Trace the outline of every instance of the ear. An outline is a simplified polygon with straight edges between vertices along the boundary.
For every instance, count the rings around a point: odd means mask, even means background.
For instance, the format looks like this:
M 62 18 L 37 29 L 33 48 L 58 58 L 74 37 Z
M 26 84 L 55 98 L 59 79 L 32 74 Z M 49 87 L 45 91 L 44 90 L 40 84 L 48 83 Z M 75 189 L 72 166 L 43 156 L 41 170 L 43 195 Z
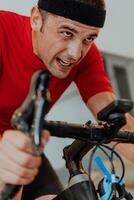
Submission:
M 31 26 L 33 31 L 40 31 L 40 30 L 42 26 L 42 22 L 43 24 L 41 15 L 38 8 L 39 7 L 33 7 L 31 11 L 31 15 L 30 20 Z

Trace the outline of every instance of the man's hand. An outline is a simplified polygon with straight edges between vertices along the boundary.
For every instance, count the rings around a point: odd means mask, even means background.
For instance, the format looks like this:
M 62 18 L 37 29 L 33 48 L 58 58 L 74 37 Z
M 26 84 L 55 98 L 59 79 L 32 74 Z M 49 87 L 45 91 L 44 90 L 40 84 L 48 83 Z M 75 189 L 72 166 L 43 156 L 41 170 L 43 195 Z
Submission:
M 97 118 L 97 113 L 113 101 L 117 99 L 116 98 L 114 94 L 110 92 L 103 92 L 99 93 L 90 98 L 87 103 L 87 107 L 92 111 L 93 115 Z M 117 145 L 116 149 L 123 155 L 132 162 L 134 163 L 134 145 L 132 144 L 126 144 L 122 143 L 118 145 Z M 126 115 L 127 123 L 123 128 L 123 130 L 134 130 L 134 119 L 131 115 L 127 114 Z
M 1 140 L 0 141 L 0 185 L 2 190 L 3 185 L 7 184 L 7 183 L 11 184 L 20 185 L 26 185 L 32 182 L 37 174 L 38 172 L 39 167 L 41 163 L 41 157 L 34 154 L 33 146 L 32 144 L 32 140 L 22 132 L 14 130 L 8 130 L 10 131 L 5 131 Z M 43 131 L 43 136 L 42 145 L 46 143 L 48 141 L 49 135 L 48 131 Z

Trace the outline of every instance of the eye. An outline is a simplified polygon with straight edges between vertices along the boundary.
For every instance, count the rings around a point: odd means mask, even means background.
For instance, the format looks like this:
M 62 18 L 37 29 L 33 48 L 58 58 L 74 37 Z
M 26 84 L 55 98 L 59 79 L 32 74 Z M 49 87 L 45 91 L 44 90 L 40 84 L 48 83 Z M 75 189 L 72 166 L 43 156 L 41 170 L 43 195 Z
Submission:
M 86 44 L 92 43 L 95 39 L 97 37 L 89 37 L 84 40 Z
M 71 32 L 65 31 L 61 33 L 66 37 L 72 37 L 73 35 Z

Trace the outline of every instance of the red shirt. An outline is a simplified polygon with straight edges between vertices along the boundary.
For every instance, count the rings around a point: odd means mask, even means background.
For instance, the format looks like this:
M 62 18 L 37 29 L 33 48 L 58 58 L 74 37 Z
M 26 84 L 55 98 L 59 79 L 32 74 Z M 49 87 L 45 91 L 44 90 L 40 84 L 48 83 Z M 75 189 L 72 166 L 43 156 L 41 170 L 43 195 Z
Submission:
M 18 108 L 26 97 L 28 93 L 30 84 L 31 78 L 34 72 L 40 69 L 44 69 L 46 68 L 40 59 L 33 53 L 32 44 L 31 30 L 29 17 L 22 16 L 14 13 L 4 11 L 0 11 L 0 133 L 7 129 L 11 128 L 10 124 L 10 120 L 12 115 L 16 108 Z M 56 102 L 61 95 L 70 84 L 73 80 L 77 86 L 84 101 L 87 102 L 89 98 L 97 93 L 104 91 L 112 91 L 111 85 L 104 70 L 102 58 L 94 43 L 86 56 L 79 65 L 75 66 L 72 70 L 68 77 L 64 79 L 59 79 L 53 76 L 51 77 L 49 90 L 51 95 L 52 101 L 52 105 Z

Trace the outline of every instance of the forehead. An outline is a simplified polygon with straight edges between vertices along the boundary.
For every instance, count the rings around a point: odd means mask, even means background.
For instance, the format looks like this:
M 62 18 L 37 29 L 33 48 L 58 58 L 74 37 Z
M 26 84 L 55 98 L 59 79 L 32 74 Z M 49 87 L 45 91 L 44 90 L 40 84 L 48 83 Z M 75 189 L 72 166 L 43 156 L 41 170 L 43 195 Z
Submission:
M 78 31 L 78 32 L 89 33 L 94 33 L 98 34 L 98 33 L 100 29 L 101 28 L 91 26 L 84 24 L 81 23 L 67 18 L 65 18 L 61 16 L 54 15 L 50 15 L 48 21 L 49 19 L 49 23 L 50 25 L 52 21 L 53 26 L 54 26 L 60 29 L 61 28 L 65 27 L 69 27 Z

